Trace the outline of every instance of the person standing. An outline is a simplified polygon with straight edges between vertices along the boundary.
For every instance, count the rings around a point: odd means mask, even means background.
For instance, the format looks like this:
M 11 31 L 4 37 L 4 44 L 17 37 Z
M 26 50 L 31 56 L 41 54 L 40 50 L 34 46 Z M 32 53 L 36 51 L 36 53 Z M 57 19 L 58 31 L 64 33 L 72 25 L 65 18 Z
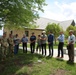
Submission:
M 13 31 L 11 29 L 10 33 L 13 37 Z
M 61 53 L 61 58 L 63 58 L 64 57 L 63 52 L 64 40 L 65 37 L 64 36 L 63 32 L 61 30 L 59 37 L 57 38 L 59 42 L 58 47 L 58 56 L 56 57 L 60 57 L 60 51 Z
M 49 52 L 49 56 L 53 56 L 53 44 L 54 36 L 50 30 L 48 37 L 48 42 Z
M 42 52 L 42 56 L 44 53 L 44 49 L 45 51 L 45 56 L 46 54 L 46 43 L 47 37 L 45 33 L 45 31 L 43 31 L 41 36 L 41 40 Z
M 75 35 L 74 35 L 72 30 L 69 31 L 68 44 L 69 48 L 68 51 L 68 55 L 69 59 L 68 62 L 73 63 L 74 63 L 74 49 L 75 39 Z
M 8 41 L 9 47 L 8 54 L 9 56 L 13 56 L 14 50 L 14 42 L 13 35 L 11 34 L 9 34 Z
M 31 53 L 34 53 L 35 49 L 35 47 L 36 37 L 33 31 L 31 38 L 30 36 L 30 45 Z
M 2 52 L 1 50 L 2 54 L 2 61 L 6 59 L 8 47 L 8 41 L 6 35 L 7 37 L 7 33 L 5 32 L 4 32 L 2 37 L 1 40 L 1 48 Z
M 27 45 L 28 39 L 25 34 L 24 34 L 21 40 L 23 48 L 23 53 L 25 53 L 25 50 L 27 54 Z
M 36 51 L 37 53 L 39 48 L 39 54 L 41 51 L 41 35 L 38 35 L 37 44 Z
M 14 54 L 17 54 L 19 49 L 19 45 L 20 41 L 18 37 L 18 34 L 16 34 L 14 38 Z

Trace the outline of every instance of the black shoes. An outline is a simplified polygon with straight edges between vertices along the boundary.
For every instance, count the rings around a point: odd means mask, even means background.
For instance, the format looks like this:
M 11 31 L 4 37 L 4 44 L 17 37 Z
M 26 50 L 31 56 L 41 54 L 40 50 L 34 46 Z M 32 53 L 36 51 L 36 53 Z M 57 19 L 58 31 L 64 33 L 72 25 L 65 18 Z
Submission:
M 74 64 L 74 61 L 68 60 L 67 63 L 70 64 Z

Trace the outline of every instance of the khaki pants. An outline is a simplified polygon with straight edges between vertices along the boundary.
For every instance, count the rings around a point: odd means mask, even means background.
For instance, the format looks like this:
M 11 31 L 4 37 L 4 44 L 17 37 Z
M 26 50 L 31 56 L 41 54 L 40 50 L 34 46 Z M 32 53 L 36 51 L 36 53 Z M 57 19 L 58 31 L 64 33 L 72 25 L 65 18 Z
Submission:
M 14 54 L 14 46 L 13 45 L 9 45 L 8 49 L 9 47 L 8 52 L 8 56 L 13 56 Z
M 1 47 L 2 51 L 1 50 L 2 54 L 2 59 L 5 59 L 7 54 L 7 47 Z
M 70 44 L 69 47 L 70 45 L 70 49 L 68 49 L 68 51 L 69 61 L 70 61 L 74 62 L 74 44 Z

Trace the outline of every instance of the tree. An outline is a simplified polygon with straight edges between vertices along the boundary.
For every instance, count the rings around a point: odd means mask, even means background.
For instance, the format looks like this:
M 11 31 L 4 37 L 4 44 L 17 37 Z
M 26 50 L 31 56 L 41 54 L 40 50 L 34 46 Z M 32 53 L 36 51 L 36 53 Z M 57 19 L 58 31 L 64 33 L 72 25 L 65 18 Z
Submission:
M 42 8 L 45 4 L 46 6 L 45 1 L 46 0 L 0 0 L 0 21 L 4 22 L 7 27 L 11 26 L 10 27 L 12 26 L 13 28 L 14 26 L 19 27 L 23 26 L 30 27 L 30 26 L 34 21 L 36 19 L 39 17 L 38 12 L 38 11 L 42 11 L 43 13 L 43 8 Z
M 69 33 L 70 30 L 73 30 L 74 32 L 75 37 L 76 35 L 76 26 L 70 25 L 66 30 L 67 33 Z M 68 36 L 69 34 L 66 35 Z
M 55 45 L 56 43 L 56 38 L 58 37 L 59 33 L 62 29 L 59 25 L 60 24 L 51 23 L 53 24 L 48 24 L 46 28 L 46 33 L 48 34 L 49 31 L 52 31 L 54 35 L 55 41 Z

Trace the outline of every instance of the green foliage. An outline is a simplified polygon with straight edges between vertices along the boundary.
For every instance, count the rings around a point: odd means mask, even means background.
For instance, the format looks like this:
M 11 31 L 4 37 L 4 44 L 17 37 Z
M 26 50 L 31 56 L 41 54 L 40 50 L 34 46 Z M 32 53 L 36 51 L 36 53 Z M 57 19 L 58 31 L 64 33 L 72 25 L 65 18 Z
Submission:
M 2 20 L 8 28 L 10 26 L 11 27 L 15 27 L 16 25 L 16 27 L 20 26 L 18 27 L 23 26 L 30 27 L 30 23 L 32 26 L 32 24 L 36 18 L 37 20 L 38 16 L 39 18 L 38 11 L 42 11 L 43 13 L 43 8 L 42 7 L 46 5 L 45 2 L 45 0 L 0 0 L 0 18 L 2 18 Z
M 53 24 L 48 24 L 46 28 L 46 32 L 48 35 L 49 30 L 50 32 L 51 30 L 56 38 L 59 34 L 59 32 L 63 29 L 58 25 L 60 24 L 51 23 Z
M 0 26 L 0 30 L 2 28 L 1 24 Z
M 66 40 L 68 37 L 68 31 L 65 31 L 64 33 Z
M 67 37 L 69 35 L 69 31 L 72 30 L 74 31 L 74 35 L 76 36 L 76 26 L 71 25 L 66 29 Z
M 74 30 L 75 28 L 75 26 L 71 25 L 65 30 L 69 32 L 69 30 Z

